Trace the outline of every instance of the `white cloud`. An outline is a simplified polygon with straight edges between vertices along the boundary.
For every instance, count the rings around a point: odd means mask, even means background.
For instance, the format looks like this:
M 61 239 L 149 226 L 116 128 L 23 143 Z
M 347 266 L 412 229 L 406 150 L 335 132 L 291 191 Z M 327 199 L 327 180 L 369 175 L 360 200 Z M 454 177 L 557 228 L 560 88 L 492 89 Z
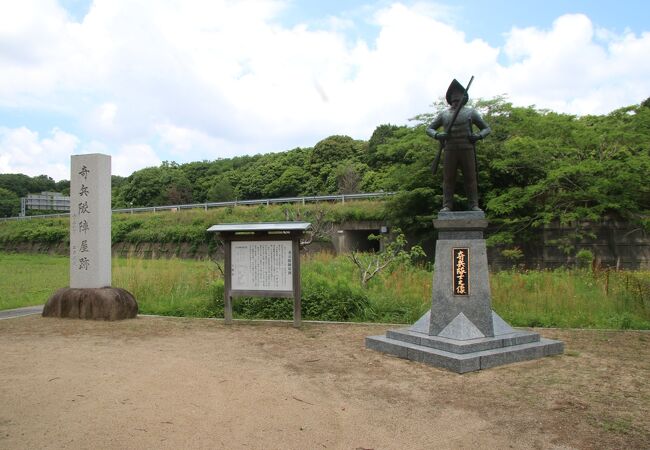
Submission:
M 49 137 L 41 138 L 37 132 L 32 131 L 25 127 L 11 129 L 0 126 L 0 173 L 21 173 L 31 176 L 46 174 L 57 180 L 69 179 L 69 166 L 70 156 L 77 148 L 80 140 L 75 136 L 55 128 L 50 133 Z
M 588 17 L 579 13 L 558 18 L 549 30 L 530 28 L 523 29 L 513 28 L 506 39 L 505 53 L 510 59 L 510 65 L 496 68 L 491 77 L 502 92 L 507 92 L 515 103 L 525 105 L 533 104 L 558 111 L 577 114 L 602 114 L 622 106 L 638 103 L 650 93 L 650 63 L 647 57 L 650 52 L 650 34 L 646 33 L 638 37 L 631 33 L 621 36 L 597 31 Z
M 145 144 L 132 144 L 122 146 L 112 157 L 112 174 L 127 177 L 135 171 L 147 167 L 157 166 L 161 164 L 161 161 L 151 147 Z
M 0 173 L 21 173 L 31 176 L 46 174 L 56 180 L 70 179 L 70 157 L 74 154 L 100 153 L 112 155 L 112 175 L 128 176 L 136 170 L 148 167 L 160 165 L 161 160 L 150 146 L 145 144 L 126 144 L 113 151 L 105 144 L 97 141 L 93 141 L 81 147 L 79 137 L 55 128 L 45 137 L 41 137 L 39 133 L 23 127 L 13 129 L 0 127 Z
M 113 103 L 108 102 L 103 104 L 99 106 L 99 121 L 106 127 L 111 127 L 114 125 L 114 121 L 117 111 L 117 106 Z
M 317 30 L 305 24 L 288 28 L 279 23 L 279 14 L 286 6 L 283 1 L 173 0 L 95 0 L 86 17 L 77 23 L 53 0 L 13 2 L 0 18 L 0 107 L 64 111 L 68 117 L 76 117 L 85 134 L 82 149 L 98 146 L 116 150 L 114 164 L 122 174 L 166 159 L 188 161 L 281 150 L 310 145 L 331 134 L 348 134 L 356 138 L 368 138 L 376 126 L 383 123 L 405 123 L 408 118 L 428 110 L 430 104 L 443 95 L 452 77 L 466 83 L 472 73 L 477 76 L 471 96 L 489 97 L 507 92 L 514 104 L 544 107 L 572 113 L 605 113 L 618 107 L 643 101 L 650 91 L 650 35 L 619 34 L 596 28 L 586 15 L 562 15 L 547 29 L 513 27 L 503 48 L 493 47 L 479 39 L 470 40 L 451 18 L 453 10 L 433 8 L 424 3 L 383 5 L 368 16 L 378 31 L 377 38 L 369 42 L 349 38 L 358 17 L 329 17 Z M 17 166 L 15 154 L 0 154 L 0 172 Z M 21 141 L 30 148 L 44 148 L 39 137 Z
M 181 127 L 168 123 L 156 125 L 159 140 L 160 148 L 166 150 L 172 155 L 183 161 L 192 160 L 212 159 L 214 154 L 219 154 L 225 157 L 231 157 L 237 155 L 236 149 L 225 140 L 213 137 L 203 132 L 193 129 Z

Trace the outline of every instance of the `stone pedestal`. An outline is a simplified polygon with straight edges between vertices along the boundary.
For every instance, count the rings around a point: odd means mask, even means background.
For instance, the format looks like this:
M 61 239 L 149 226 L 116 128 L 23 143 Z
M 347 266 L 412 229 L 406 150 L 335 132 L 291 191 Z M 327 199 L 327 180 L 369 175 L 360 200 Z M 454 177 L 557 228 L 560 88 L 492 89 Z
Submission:
M 54 317 L 112 321 L 137 317 L 138 305 L 132 294 L 125 290 L 120 288 L 104 287 L 106 288 L 62 288 L 55 292 L 48 300 L 42 312 L 42 317 Z
M 563 342 L 541 338 L 537 333 L 513 329 L 492 310 L 486 247 L 483 232 L 488 225 L 483 212 L 441 212 L 433 224 L 438 231 L 435 260 L 431 310 L 409 328 L 388 331 L 385 336 L 366 337 L 366 347 L 371 349 L 461 373 L 488 368 L 499 365 L 563 353 Z

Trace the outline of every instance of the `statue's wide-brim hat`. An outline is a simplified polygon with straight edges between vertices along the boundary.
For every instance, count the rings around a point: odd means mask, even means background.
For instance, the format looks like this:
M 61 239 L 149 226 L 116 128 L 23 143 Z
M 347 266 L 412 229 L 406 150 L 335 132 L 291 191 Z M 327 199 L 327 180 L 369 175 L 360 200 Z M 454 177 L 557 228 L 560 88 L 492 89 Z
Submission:
M 454 93 L 462 93 L 464 96 L 463 100 L 463 104 L 466 104 L 468 100 L 468 95 L 463 85 L 455 79 L 454 79 L 449 86 L 446 95 L 447 104 L 451 104 L 451 100 Z

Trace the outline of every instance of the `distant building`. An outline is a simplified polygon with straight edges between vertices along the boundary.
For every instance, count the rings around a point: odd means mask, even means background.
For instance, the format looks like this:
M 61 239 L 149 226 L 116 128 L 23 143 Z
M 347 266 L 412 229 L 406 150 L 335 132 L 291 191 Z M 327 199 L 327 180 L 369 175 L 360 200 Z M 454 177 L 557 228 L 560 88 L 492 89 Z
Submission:
M 27 210 L 59 211 L 70 211 L 70 197 L 65 196 L 61 193 L 55 192 L 42 192 L 39 194 L 29 194 L 25 197 L 21 197 L 21 216 L 25 216 Z

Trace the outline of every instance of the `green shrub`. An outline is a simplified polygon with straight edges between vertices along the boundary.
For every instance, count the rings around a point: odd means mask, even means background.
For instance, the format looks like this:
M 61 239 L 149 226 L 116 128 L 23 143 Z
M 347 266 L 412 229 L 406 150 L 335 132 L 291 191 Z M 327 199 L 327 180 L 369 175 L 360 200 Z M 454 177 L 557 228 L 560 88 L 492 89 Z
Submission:
M 586 249 L 582 249 L 576 253 L 576 262 L 579 268 L 583 268 L 583 269 L 587 268 L 591 265 L 594 258 L 593 254 L 590 250 Z
M 121 218 L 119 219 L 113 219 L 111 229 L 111 234 L 112 242 L 123 242 L 128 241 L 127 238 L 128 234 L 134 230 L 139 228 L 143 224 L 143 220 L 139 219 L 135 219 L 125 220 Z
M 369 299 L 364 291 L 350 284 L 339 284 L 324 276 L 312 277 L 305 285 L 303 289 L 302 302 L 302 313 L 304 318 L 308 320 L 347 321 L 361 320 L 364 310 L 369 306 Z
M 301 314 L 303 319 L 308 320 L 341 321 L 359 321 L 363 316 L 364 310 L 369 306 L 369 300 L 366 294 L 360 289 L 349 283 L 338 283 L 330 278 L 311 274 L 313 276 L 303 277 L 301 299 Z M 290 320 L 293 316 L 293 299 L 289 298 L 259 297 L 242 297 L 233 299 L 233 312 L 236 317 L 255 319 L 271 319 Z M 219 292 L 223 299 L 223 291 Z
M 235 317 L 251 319 L 261 319 L 290 320 L 293 316 L 293 300 L 286 298 L 262 297 L 243 297 L 233 299 L 233 313 Z

